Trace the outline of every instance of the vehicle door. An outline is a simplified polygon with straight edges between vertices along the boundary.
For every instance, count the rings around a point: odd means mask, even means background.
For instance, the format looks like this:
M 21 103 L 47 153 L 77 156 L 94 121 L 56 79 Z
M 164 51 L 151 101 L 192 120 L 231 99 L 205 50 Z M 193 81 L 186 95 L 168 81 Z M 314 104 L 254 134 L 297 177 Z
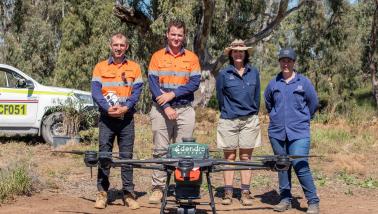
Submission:
M 32 81 L 27 79 L 16 72 L 12 70 L 5 68 L 0 68 L 0 127 L 29 127 L 36 122 L 38 107 L 39 98 L 38 95 L 33 94 L 34 90 L 34 85 Z

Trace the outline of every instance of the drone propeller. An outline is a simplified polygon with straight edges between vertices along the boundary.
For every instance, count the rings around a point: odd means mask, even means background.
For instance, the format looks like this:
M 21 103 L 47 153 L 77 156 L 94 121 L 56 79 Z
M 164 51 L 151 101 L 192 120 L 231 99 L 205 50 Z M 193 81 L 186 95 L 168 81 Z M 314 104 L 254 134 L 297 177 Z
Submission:
M 280 158 L 289 158 L 291 160 L 302 158 L 309 158 L 316 157 L 320 157 L 322 156 L 314 155 L 264 155 L 260 156 L 252 156 L 253 159 L 264 160 L 268 161 L 271 160 L 276 160 Z
M 86 153 L 87 152 L 89 151 L 87 151 L 73 150 L 69 151 L 55 150 L 50 152 L 57 153 L 64 153 L 73 154 L 82 155 Z
M 111 156 L 117 154 L 129 154 L 133 152 L 101 152 L 86 150 L 87 151 L 75 150 L 68 151 L 60 150 L 55 150 L 50 152 L 57 153 L 65 153 L 72 154 L 83 155 L 89 153 L 95 153 L 99 155 L 109 155 Z
M 128 159 L 122 159 L 120 160 L 113 160 L 114 163 L 125 164 L 143 164 L 141 163 L 150 164 L 171 164 L 179 162 L 180 159 L 146 159 L 142 160 Z

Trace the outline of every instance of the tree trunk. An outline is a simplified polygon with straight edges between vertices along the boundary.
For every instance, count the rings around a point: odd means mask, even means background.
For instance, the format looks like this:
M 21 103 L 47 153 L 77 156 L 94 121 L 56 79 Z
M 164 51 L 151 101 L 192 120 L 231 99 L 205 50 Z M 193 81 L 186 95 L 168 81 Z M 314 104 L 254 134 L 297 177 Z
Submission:
M 376 75 L 377 71 L 377 60 L 375 55 L 376 50 L 377 36 L 378 26 L 377 28 L 378 20 L 378 0 L 376 0 L 375 3 L 375 10 L 373 19 L 372 24 L 372 28 L 370 37 L 369 42 L 370 42 L 368 54 L 368 61 L 367 59 L 368 64 L 369 72 L 371 75 L 372 85 L 373 95 L 375 99 L 376 105 L 377 108 L 378 106 L 378 83 Z
M 195 99 L 193 105 L 196 106 L 202 107 L 206 107 L 214 92 L 215 88 L 215 79 L 213 75 L 211 75 L 210 70 L 205 68 L 203 68 L 201 72 L 201 81 L 199 89 L 194 93 Z
M 221 54 L 217 57 L 210 56 L 207 43 L 211 32 L 211 25 L 214 14 L 215 6 L 215 0 L 202 0 L 202 16 L 198 24 L 197 32 L 194 39 L 193 50 L 198 55 L 202 69 L 201 74 L 201 82 L 200 89 L 195 94 L 194 106 L 206 106 L 214 92 L 215 86 L 215 79 L 223 64 L 227 62 L 227 56 Z M 310 0 L 300 0 L 297 6 L 288 9 L 289 0 L 282 0 L 278 1 L 278 6 L 277 11 L 272 11 L 272 0 L 269 0 L 267 10 L 274 15 L 266 19 L 264 25 L 259 32 L 247 39 L 245 41 L 248 46 L 255 45 L 260 41 L 266 38 L 273 33 L 273 30 L 289 15 L 308 2 Z M 124 5 L 117 1 L 117 3 L 114 8 L 114 15 L 119 18 L 123 22 L 140 27 L 142 34 L 152 34 L 150 25 L 154 22 L 142 12 L 137 10 L 129 5 Z

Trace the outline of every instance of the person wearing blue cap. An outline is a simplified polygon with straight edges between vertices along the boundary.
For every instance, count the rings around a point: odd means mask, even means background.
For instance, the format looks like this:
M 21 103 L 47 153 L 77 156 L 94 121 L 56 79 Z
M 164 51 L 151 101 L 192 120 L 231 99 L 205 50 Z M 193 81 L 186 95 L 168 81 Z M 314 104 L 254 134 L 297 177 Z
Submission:
M 318 99 L 317 94 L 313 85 L 309 79 L 296 71 L 294 67 L 296 59 L 296 52 L 291 48 L 282 48 L 279 53 L 279 62 L 281 71 L 269 83 L 264 92 L 264 96 L 266 108 L 269 114 L 270 121 L 268 131 L 270 142 L 275 155 L 309 155 L 310 145 L 310 121 L 313 117 L 318 107 Z M 274 207 L 274 211 L 282 212 L 291 208 L 291 202 L 292 198 L 291 189 L 291 169 L 293 168 L 301 185 L 308 203 L 307 213 L 315 214 L 319 213 L 319 199 L 307 158 L 294 159 L 291 166 L 288 171 L 278 171 L 280 198 L 280 203 Z

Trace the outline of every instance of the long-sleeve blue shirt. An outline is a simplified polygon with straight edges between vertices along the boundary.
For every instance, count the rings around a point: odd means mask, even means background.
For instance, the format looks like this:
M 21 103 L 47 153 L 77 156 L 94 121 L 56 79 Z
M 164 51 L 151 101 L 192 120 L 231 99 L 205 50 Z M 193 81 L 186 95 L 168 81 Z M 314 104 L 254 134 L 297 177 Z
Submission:
M 265 90 L 264 95 L 266 107 L 269 114 L 270 120 L 268 131 L 269 136 L 281 140 L 292 140 L 306 138 L 310 138 L 310 121 L 317 109 L 318 105 L 318 100 L 316 91 L 310 80 L 304 76 L 298 73 L 296 73 L 294 78 L 286 84 L 281 73 L 279 73 L 275 78 L 271 80 Z
M 217 100 L 218 98 L 219 108 L 221 113 L 220 117 L 223 119 L 232 119 L 244 116 L 258 114 L 259 110 L 260 100 L 260 79 L 258 69 L 248 64 L 245 67 L 245 73 L 241 76 L 239 75 L 234 66 L 231 65 L 220 71 L 217 77 L 216 82 Z

